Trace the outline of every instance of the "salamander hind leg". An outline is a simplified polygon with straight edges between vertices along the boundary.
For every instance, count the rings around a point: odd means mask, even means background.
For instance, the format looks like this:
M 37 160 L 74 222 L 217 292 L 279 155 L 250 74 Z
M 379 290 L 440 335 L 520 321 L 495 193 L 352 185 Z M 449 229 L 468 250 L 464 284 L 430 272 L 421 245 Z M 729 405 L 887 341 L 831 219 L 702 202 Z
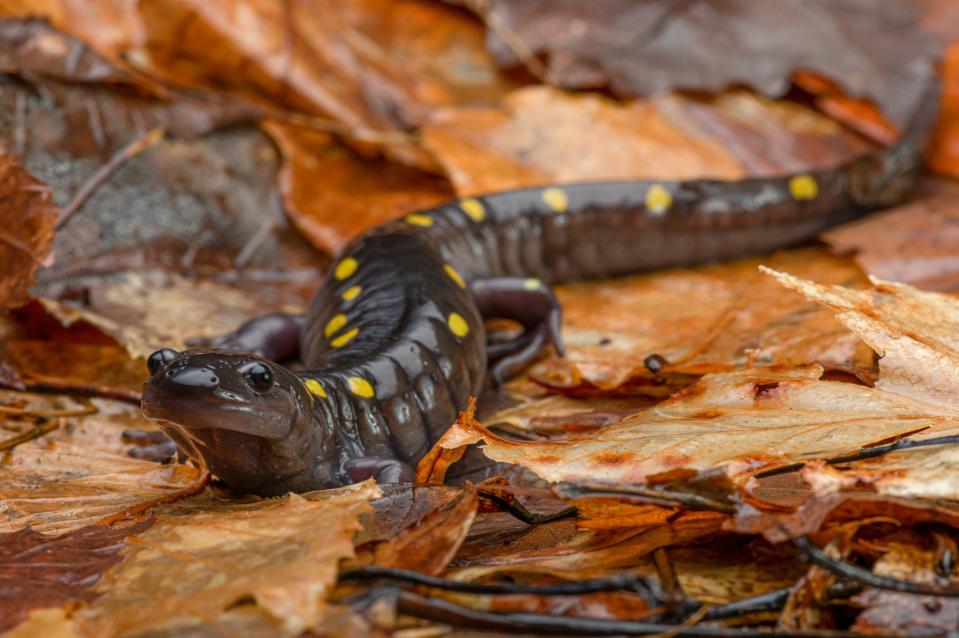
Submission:
M 561 334 L 561 307 L 553 291 L 536 278 L 500 277 L 474 280 L 469 286 L 483 318 L 497 318 L 513 320 L 523 326 L 523 334 L 505 343 L 490 344 L 487 350 L 491 363 L 491 375 L 494 385 L 499 385 L 511 376 L 537 359 L 550 344 L 560 357 L 564 352 Z

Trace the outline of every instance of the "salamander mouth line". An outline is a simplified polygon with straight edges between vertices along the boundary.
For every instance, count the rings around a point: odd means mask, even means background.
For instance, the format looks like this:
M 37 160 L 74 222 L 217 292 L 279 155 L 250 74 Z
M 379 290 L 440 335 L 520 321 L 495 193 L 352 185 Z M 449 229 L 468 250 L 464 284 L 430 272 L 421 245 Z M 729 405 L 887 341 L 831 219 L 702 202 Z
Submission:
M 266 428 L 242 427 L 241 418 L 231 422 L 231 414 L 249 416 L 259 410 L 275 411 L 274 407 L 228 401 L 212 395 L 182 396 L 172 391 L 148 384 L 143 396 L 142 405 L 143 412 L 150 420 L 179 430 L 185 433 L 201 430 L 221 430 L 241 433 L 273 440 L 280 440 L 286 438 L 294 426 L 298 415 L 298 410 L 292 397 L 288 397 L 287 409 L 282 412 L 289 416 L 286 430 L 281 433 L 270 432 Z M 197 415 L 203 415 L 208 418 L 190 418 Z M 179 416 L 175 421 L 169 417 L 174 414 Z

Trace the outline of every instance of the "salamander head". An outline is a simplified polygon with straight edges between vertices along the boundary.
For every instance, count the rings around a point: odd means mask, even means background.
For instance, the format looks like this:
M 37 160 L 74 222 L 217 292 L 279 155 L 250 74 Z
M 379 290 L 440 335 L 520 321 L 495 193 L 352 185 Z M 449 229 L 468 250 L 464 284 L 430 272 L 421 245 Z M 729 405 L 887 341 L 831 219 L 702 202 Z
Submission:
M 327 429 L 316 422 L 311 397 L 301 380 L 285 368 L 252 354 L 212 350 L 190 350 L 179 353 L 164 348 L 150 356 L 148 363 L 151 375 L 144 385 L 142 409 L 146 417 L 154 422 L 188 454 L 204 462 L 216 476 L 233 488 L 265 495 L 323 487 L 333 474 L 332 461 L 335 451 Z

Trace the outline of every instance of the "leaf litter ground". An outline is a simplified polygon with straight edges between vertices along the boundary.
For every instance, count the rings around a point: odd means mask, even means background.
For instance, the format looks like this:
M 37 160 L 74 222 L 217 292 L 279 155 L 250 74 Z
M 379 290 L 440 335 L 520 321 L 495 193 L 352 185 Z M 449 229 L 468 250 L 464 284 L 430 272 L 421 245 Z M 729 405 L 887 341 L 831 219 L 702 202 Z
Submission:
M 548 357 L 461 419 L 421 466 L 422 485 L 379 488 L 369 485 L 266 501 L 230 494 L 189 464 L 160 465 L 128 457 L 122 432 L 147 426 L 136 408 L 145 352 L 226 329 L 258 311 L 302 308 L 325 261 L 301 239 L 328 253 L 380 221 L 451 197 L 553 181 L 760 176 L 833 164 L 892 138 L 927 69 L 909 65 L 932 47 L 905 5 L 863 12 L 867 2 L 775 4 L 796 17 L 776 39 L 775 64 L 745 77 L 743 58 L 709 55 L 719 66 L 691 64 L 721 29 L 698 30 L 704 14 L 743 33 L 746 59 L 769 53 L 770 14 L 737 15 L 739 5 L 638 9 L 617 1 L 584 16 L 576 3 L 556 3 L 546 20 L 508 3 L 453 3 L 357 1 L 320 13 L 304 3 L 46 3 L 0 0 L 0 103 L 0 209 L 4 227 L 0 304 L 17 308 L 0 323 L 0 408 L 6 448 L 1 469 L 0 629 L 13 636 L 385 635 L 444 631 L 433 622 L 476 628 L 597 634 L 738 631 L 738 627 L 928 634 L 955 627 L 956 500 L 954 298 L 864 277 L 862 271 L 942 289 L 956 288 L 950 252 L 951 184 L 931 183 L 908 205 L 825 236 L 843 257 L 812 246 L 754 260 L 561 287 L 568 357 Z M 956 174 L 954 121 L 945 117 L 929 154 L 930 164 L 945 175 Z M 952 41 L 938 3 L 924 3 L 924 19 L 946 45 Z M 955 54 L 951 49 L 944 64 L 944 113 L 954 112 Z M 710 97 L 666 90 L 721 87 L 744 81 L 766 97 L 736 87 Z M 874 62 L 873 85 L 848 72 L 864 58 Z M 580 20 L 578 32 L 556 31 L 570 17 Z M 561 87 L 610 89 L 605 93 L 571 93 Z M 62 231 L 53 232 L 65 209 L 72 215 Z M 709 68 L 697 79 L 678 69 Z M 762 263 L 786 286 L 757 270 Z

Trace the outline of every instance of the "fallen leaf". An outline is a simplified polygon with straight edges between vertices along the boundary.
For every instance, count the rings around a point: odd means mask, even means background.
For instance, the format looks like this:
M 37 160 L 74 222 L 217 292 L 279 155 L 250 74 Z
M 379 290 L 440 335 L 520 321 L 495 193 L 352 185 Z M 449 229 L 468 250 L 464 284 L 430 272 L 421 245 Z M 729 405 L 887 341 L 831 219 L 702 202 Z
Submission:
M 368 560 L 377 567 L 393 568 L 417 571 L 431 575 L 439 575 L 453 558 L 472 526 L 478 507 L 478 499 L 475 487 L 468 485 L 456 501 L 436 509 L 414 525 L 397 534 L 394 538 L 381 541 L 364 550 L 370 554 Z
M 933 72 L 930 62 L 937 49 L 934 41 L 919 26 L 919 12 L 907 3 L 875 3 L 868 0 L 817 1 L 779 0 L 757 4 L 746 1 L 685 3 L 680 0 L 652 3 L 636 3 L 625 0 L 605 1 L 601 9 L 574 0 L 515 2 L 496 0 L 481 6 L 488 6 L 486 22 L 491 26 L 490 50 L 501 65 L 515 65 L 542 54 L 546 56 L 545 80 L 571 89 L 608 87 L 619 95 L 655 94 L 675 88 L 718 91 L 735 84 L 747 84 L 768 97 L 780 97 L 786 92 L 794 69 L 818 71 L 842 83 L 851 95 L 873 97 L 894 123 L 902 124 L 913 110 L 921 88 Z M 868 65 L 874 72 L 862 74 L 863 65 Z
M 247 320 L 273 310 L 295 312 L 303 310 L 299 305 L 281 305 L 284 291 L 262 287 L 259 295 L 211 280 L 191 280 L 168 273 L 156 272 L 143 274 L 128 272 L 119 277 L 101 279 L 95 287 L 91 284 L 87 304 L 80 306 L 43 298 L 39 300 L 47 311 L 68 326 L 79 320 L 95 326 L 124 346 L 132 359 L 142 359 L 161 347 L 185 348 L 186 339 L 211 337 L 229 332 Z
M 508 94 L 499 106 L 482 108 L 469 106 L 436 110 L 423 128 L 423 143 L 440 161 L 460 195 L 562 182 L 593 180 L 638 179 L 684 180 L 702 178 L 739 179 L 747 175 L 775 174 L 837 164 L 869 148 L 841 132 L 835 123 L 799 105 L 766 101 L 744 91 L 731 92 L 705 102 L 693 98 L 673 95 L 622 103 L 594 94 L 572 94 L 544 86 L 533 86 Z
M 25 620 L 31 610 L 42 608 L 57 608 L 72 603 L 91 600 L 97 596 L 91 589 L 104 571 L 121 560 L 120 554 L 128 536 L 139 534 L 150 527 L 152 520 L 147 520 L 117 529 L 104 526 L 86 526 L 58 536 L 48 536 L 27 528 L 16 532 L 0 534 L 0 632 L 6 632 Z
M 931 169 L 947 176 L 955 177 L 959 176 L 959 44 L 954 44 L 947 48 L 943 57 L 941 70 L 942 82 L 942 90 L 939 119 L 926 152 L 926 161 Z
M 6 73 L 78 82 L 127 84 L 132 85 L 138 84 L 134 77 L 111 64 L 94 52 L 84 42 L 54 30 L 46 20 L 28 18 L 23 20 L 7 19 L 0 21 L 0 68 Z
M 556 291 L 563 308 L 563 336 L 567 349 L 566 357 L 550 359 L 529 371 L 533 379 L 556 391 L 583 393 L 593 389 L 664 397 L 696 377 L 674 378 L 667 373 L 693 375 L 728 370 L 745 364 L 794 366 L 818 362 L 829 368 L 868 374 L 872 367 L 873 353 L 827 312 L 764 283 L 755 269 L 761 262 L 807 277 L 845 285 L 867 283 L 858 269 L 847 260 L 833 257 L 818 248 L 783 251 L 765 260 L 753 259 L 691 269 L 678 269 L 625 278 L 559 286 Z M 663 375 L 654 375 L 642 362 L 653 353 L 662 356 L 669 363 Z
M 856 618 L 851 630 L 871 634 L 886 634 L 890 632 L 899 632 L 905 635 L 930 635 L 950 631 L 959 624 L 959 602 L 954 598 L 921 596 L 867 587 L 851 601 L 864 610 Z M 872 565 L 872 572 L 878 575 L 948 588 L 950 579 L 936 574 L 937 552 L 911 545 L 895 544 Z
M 149 426 L 137 407 L 113 401 L 96 399 L 93 404 L 97 414 L 80 417 L 57 417 L 63 426 L 41 438 L 21 445 L 4 453 L 4 463 L 0 464 L 0 533 L 11 533 L 29 527 L 35 531 L 50 534 L 67 532 L 93 524 L 100 520 L 146 503 L 171 498 L 190 490 L 200 477 L 196 468 L 184 465 L 164 465 L 131 458 L 126 453 L 128 446 L 121 442 L 122 429 Z M 26 395 L 34 408 L 50 411 L 49 401 L 38 395 Z M 15 432 L 23 427 L 6 417 L 4 424 Z M 13 393 L 6 393 L 4 397 L 8 402 Z
M 289 215 L 297 227 L 314 246 L 331 254 L 337 254 L 349 240 L 372 227 L 414 210 L 425 209 L 450 199 L 455 196 L 446 179 L 409 167 L 379 159 L 365 159 L 339 144 L 328 133 L 314 132 L 270 121 L 264 124 L 264 129 L 277 143 L 284 158 L 277 181 Z M 318 174 L 324 175 L 322 180 L 315 179 Z
M 929 290 L 959 290 L 959 210 L 956 204 L 959 188 L 944 179 L 925 183 L 922 192 L 905 204 L 829 230 L 822 234 L 822 239 L 836 252 L 844 255 L 853 254 L 856 262 L 865 272 L 882 279 L 896 281 Z
M 491 460 L 522 465 L 549 482 L 587 480 L 637 483 L 660 482 L 718 470 L 740 483 L 761 469 L 843 455 L 869 445 L 925 430 L 939 434 L 953 433 L 959 425 L 954 409 L 934 406 L 892 393 L 848 383 L 818 380 L 823 368 L 816 366 L 803 370 L 748 369 L 730 373 L 705 375 L 700 381 L 654 407 L 587 435 L 560 441 L 512 441 L 493 434 L 465 412 L 420 463 L 418 479 L 441 480 L 450 457 L 457 458 L 465 446 L 483 440 L 482 451 Z
M 783 285 L 831 309 L 839 321 L 869 345 L 879 356 L 879 376 L 875 388 L 929 405 L 930 414 L 959 414 L 956 406 L 959 401 L 959 299 L 938 293 L 920 291 L 910 286 L 872 278 L 873 289 L 869 290 L 854 290 L 836 285 L 821 285 L 762 267 L 763 271 L 777 279 Z
M 371 503 L 373 511 L 359 515 L 362 528 L 353 539 L 358 547 L 371 542 L 395 539 L 401 532 L 418 525 L 426 518 L 437 510 L 446 508 L 459 500 L 461 495 L 461 488 L 450 486 L 429 486 L 410 484 L 386 484 L 381 486 L 382 496 Z
M 209 499 L 201 499 L 194 505 L 184 502 L 156 510 L 157 523 L 137 540 L 120 563 L 107 572 L 94 590 L 101 596 L 74 615 L 84 636 L 115 636 L 135 628 L 140 631 L 186 617 L 212 620 L 236 602 L 252 597 L 258 605 L 293 631 L 303 631 L 319 622 L 324 612 L 324 598 L 335 582 L 338 561 L 353 554 L 352 536 L 359 529 L 358 514 L 369 509 L 369 500 L 380 494 L 372 480 L 336 491 L 333 495 L 315 501 L 295 495 L 248 504 L 222 502 L 212 509 Z
M 37 268 L 50 264 L 54 229 L 60 210 L 54 202 L 50 188 L 22 169 L 4 145 L 0 143 L 0 229 L 0 309 L 14 308 L 28 301 L 27 289 L 33 282 Z
M 368 0 L 325 6 L 296 2 L 283 5 L 255 0 L 241 3 L 184 1 L 176 3 L 140 2 L 136 8 L 144 33 L 142 44 L 125 52 L 140 67 L 176 83 L 228 91 L 270 106 L 328 116 L 341 126 L 333 127 L 361 140 L 377 142 L 379 133 L 406 129 L 422 120 L 428 110 L 442 104 L 494 100 L 514 84 L 499 75 L 483 46 L 482 26 L 449 6 L 412 0 Z M 434 166 L 434 160 L 415 146 L 393 141 L 384 150 L 422 168 Z

